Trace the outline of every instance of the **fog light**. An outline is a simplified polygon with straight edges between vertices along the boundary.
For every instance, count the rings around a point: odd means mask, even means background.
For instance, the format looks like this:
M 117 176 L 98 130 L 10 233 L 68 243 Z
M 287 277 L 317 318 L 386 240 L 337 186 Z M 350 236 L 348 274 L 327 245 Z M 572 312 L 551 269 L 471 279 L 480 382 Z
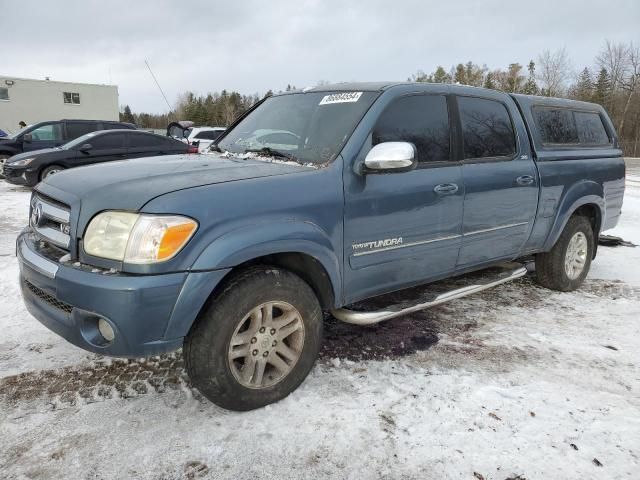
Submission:
M 113 329 L 109 323 L 101 317 L 98 321 L 98 329 L 100 333 L 107 342 L 112 342 L 115 337 L 115 333 Z

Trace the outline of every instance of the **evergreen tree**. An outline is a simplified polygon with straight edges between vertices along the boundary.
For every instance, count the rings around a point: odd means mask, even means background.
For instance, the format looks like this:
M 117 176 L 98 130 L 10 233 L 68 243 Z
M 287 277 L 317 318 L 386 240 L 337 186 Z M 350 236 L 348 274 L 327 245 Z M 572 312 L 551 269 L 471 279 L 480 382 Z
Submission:
M 523 88 L 523 93 L 530 95 L 539 95 L 540 91 L 536 81 L 535 74 L 535 63 L 532 59 L 528 65 L 528 69 L 529 75 L 526 83 Z
M 492 72 L 488 72 L 486 75 L 484 82 L 483 87 L 489 89 L 497 89 L 497 86 L 495 82 L 494 75 L 496 75 Z
M 598 103 L 606 108 L 609 104 L 611 96 L 611 79 L 609 73 L 606 68 L 602 68 L 599 73 L 596 81 L 594 90 L 593 99 L 594 102 Z
M 585 67 L 580 74 L 577 81 L 575 85 L 571 90 L 571 97 L 584 101 L 592 101 L 594 94 L 594 85 L 591 73 L 588 67 Z
M 135 118 L 129 106 L 130 105 L 125 105 L 123 112 L 120 113 L 120 121 L 130 123 L 134 123 L 135 125 Z
M 448 74 L 446 72 L 442 66 L 438 66 L 436 70 L 431 77 L 433 83 L 450 83 L 451 81 L 451 76 Z

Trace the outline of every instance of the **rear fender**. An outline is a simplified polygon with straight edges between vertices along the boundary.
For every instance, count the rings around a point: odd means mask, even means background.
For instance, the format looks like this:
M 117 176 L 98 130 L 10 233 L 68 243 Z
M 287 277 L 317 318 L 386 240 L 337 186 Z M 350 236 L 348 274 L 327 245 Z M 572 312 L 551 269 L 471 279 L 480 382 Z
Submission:
M 592 181 L 585 180 L 575 184 L 565 193 L 558 208 L 555 221 L 544 245 L 543 251 L 549 251 L 557 242 L 569 219 L 576 210 L 582 206 L 591 204 L 596 206 L 599 216 L 596 222 L 598 230 L 602 224 L 605 208 L 603 190 L 602 185 Z M 596 235 L 600 232 L 596 231 Z

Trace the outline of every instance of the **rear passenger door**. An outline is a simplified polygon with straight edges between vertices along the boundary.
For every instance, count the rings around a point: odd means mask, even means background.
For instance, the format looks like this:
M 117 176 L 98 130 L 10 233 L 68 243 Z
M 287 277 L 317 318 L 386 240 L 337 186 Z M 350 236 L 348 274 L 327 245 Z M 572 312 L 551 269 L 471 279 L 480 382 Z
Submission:
M 519 113 L 514 103 L 509 97 L 498 94 L 489 94 L 485 96 L 456 96 L 457 107 L 463 156 L 462 172 L 465 186 L 462 245 L 456 267 L 459 271 L 494 262 L 501 259 L 512 259 L 516 257 L 524 245 L 531 231 L 537 207 L 538 191 L 538 178 L 526 132 Z
M 418 165 L 415 170 L 403 173 L 355 175 L 349 169 L 345 175 L 344 266 L 344 291 L 347 303 L 378 294 L 450 275 L 454 270 L 461 243 L 463 195 L 464 191 L 460 164 L 453 160 L 448 100 L 444 94 L 411 94 L 393 99 L 380 114 L 373 129 L 358 158 L 364 158 L 372 146 L 383 142 L 404 141 L 413 143 L 417 149 Z

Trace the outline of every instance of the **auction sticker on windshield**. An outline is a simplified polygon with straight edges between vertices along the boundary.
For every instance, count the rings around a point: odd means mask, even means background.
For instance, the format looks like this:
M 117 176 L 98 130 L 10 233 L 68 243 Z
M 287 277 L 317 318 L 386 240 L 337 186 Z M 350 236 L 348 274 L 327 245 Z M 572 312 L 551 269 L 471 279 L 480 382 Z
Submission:
M 324 96 L 318 105 L 323 105 L 339 103 L 344 103 L 357 102 L 362 94 L 364 92 L 344 92 L 340 93 L 337 93 Z

